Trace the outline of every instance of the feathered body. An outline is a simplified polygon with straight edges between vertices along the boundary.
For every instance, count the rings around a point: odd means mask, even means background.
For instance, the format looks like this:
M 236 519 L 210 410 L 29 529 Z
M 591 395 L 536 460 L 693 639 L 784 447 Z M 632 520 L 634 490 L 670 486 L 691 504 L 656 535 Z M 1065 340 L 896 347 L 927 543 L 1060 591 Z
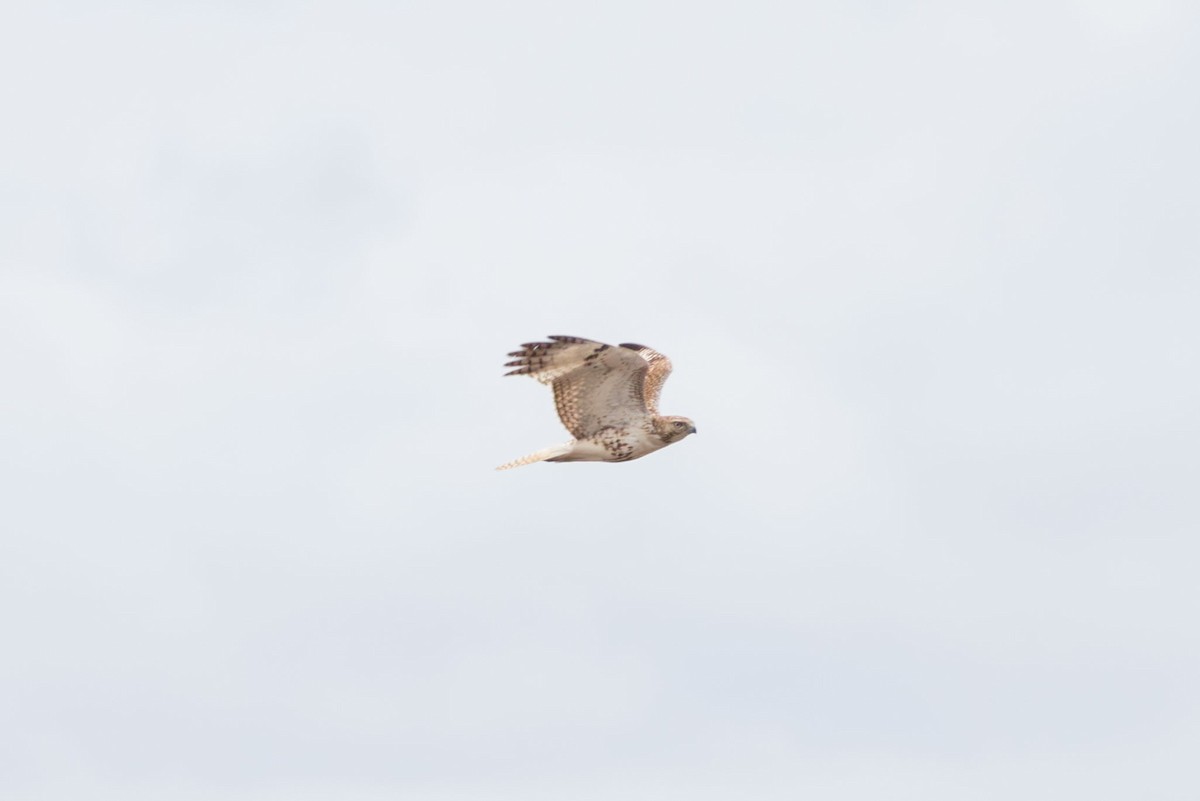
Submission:
M 659 415 L 658 402 L 661 389 L 672 368 L 668 357 L 650 348 L 630 343 L 615 346 L 576 337 L 551 336 L 549 342 L 527 343 L 509 355 L 516 358 L 505 365 L 515 368 L 505 375 L 527 375 L 552 387 L 558 416 L 575 439 L 567 443 L 547 448 L 496 468 L 501 470 L 541 461 L 561 462 L 578 461 L 620 462 L 640 458 L 696 432 L 695 423 L 684 417 Z

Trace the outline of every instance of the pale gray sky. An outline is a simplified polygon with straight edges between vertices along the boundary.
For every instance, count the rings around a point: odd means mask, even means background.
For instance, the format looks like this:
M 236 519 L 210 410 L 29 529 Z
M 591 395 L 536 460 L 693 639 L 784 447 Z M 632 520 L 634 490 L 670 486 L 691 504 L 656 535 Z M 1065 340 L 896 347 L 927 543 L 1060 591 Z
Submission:
M 1195 799 L 1200 733 L 1198 318 L 1200 303 L 1200 15 L 1183 0 L 983 3 L 376 3 L 38 3 L 0 14 L 0 375 L 0 528 L 0 795 L 14 799 L 446 801 Z M 700 435 L 629 465 L 537 465 L 497 475 L 492 466 L 565 438 L 543 386 L 501 376 L 505 353 L 519 343 L 558 333 L 654 345 L 675 360 L 663 411 L 695 418 Z

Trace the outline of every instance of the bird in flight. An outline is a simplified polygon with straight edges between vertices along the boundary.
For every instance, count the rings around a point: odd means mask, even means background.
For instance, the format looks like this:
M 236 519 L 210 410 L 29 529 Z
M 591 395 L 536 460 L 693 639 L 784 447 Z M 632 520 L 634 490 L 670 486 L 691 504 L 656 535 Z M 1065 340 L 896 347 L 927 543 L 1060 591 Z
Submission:
M 575 438 L 570 442 L 546 448 L 496 468 L 504 470 L 541 461 L 557 462 L 588 461 L 621 462 L 639 458 L 696 433 L 696 425 L 687 417 L 659 415 L 658 404 L 661 388 L 673 367 L 666 356 L 646 346 L 626 343 L 615 347 L 591 340 L 567 336 L 549 336 L 550 342 L 527 343 L 508 355 L 516 358 L 505 365 L 515 368 L 505 375 L 527 375 L 552 386 L 557 412 L 563 424 Z

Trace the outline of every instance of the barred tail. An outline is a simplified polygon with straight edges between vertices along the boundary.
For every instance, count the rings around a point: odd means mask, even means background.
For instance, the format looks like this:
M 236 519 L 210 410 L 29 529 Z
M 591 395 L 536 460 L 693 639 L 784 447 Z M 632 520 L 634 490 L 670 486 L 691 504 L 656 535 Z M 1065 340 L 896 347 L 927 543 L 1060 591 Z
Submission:
M 566 444 L 557 445 L 546 448 L 507 463 L 496 468 L 496 470 L 506 470 L 546 460 L 553 460 L 558 457 L 568 454 L 571 450 L 571 443 Z

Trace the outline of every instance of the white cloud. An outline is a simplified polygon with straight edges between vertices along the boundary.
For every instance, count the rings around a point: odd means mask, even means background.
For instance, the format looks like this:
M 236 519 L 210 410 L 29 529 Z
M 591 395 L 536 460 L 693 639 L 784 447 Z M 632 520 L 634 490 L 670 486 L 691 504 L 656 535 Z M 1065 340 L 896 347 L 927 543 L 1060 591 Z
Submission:
M 0 788 L 13 797 L 669 798 L 1124 797 L 1188 788 L 1198 648 L 1194 630 L 1196 340 L 1195 61 L 1179 34 L 1193 16 L 1179 5 L 753 6 L 399 6 L 367 3 L 25 8 L 0 30 L 6 119 L 0 200 L 0 368 L 4 371 L 0 618 L 6 632 Z M 655 344 L 676 361 L 664 406 L 698 420 L 699 436 L 629 465 L 543 465 L 497 476 L 493 465 L 563 438 L 544 387 L 499 376 L 505 351 L 553 332 Z

